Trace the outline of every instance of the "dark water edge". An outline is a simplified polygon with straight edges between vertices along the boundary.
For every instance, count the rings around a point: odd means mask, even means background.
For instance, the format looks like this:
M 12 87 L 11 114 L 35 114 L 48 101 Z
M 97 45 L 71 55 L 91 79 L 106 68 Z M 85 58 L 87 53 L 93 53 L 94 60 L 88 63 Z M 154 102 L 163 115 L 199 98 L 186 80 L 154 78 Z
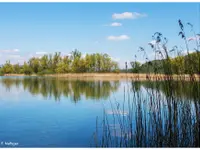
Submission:
M 199 147 L 200 93 L 200 85 L 199 81 L 156 81 L 123 81 L 119 80 L 113 81 L 107 81 L 99 80 L 91 81 L 62 79 L 50 77 L 0 77 L 0 84 L 1 91 L 0 96 L 0 119 L 2 123 L 0 125 L 0 142 L 8 142 L 19 143 L 14 147 Z M 13 147 L 5 144 L 1 147 Z

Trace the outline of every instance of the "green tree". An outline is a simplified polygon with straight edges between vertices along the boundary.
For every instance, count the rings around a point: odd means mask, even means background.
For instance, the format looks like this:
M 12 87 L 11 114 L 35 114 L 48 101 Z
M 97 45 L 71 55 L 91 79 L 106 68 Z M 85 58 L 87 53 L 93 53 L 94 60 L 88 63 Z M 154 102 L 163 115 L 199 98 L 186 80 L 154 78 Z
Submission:
M 23 73 L 27 75 L 31 75 L 33 71 L 32 70 L 29 65 L 25 62 L 24 61 L 23 69 Z
M 20 68 L 21 70 L 19 63 L 14 65 L 13 64 L 14 73 L 19 74 L 20 74 Z
M 56 73 L 69 73 L 70 71 L 70 65 L 71 61 L 68 56 L 65 56 L 58 64 L 56 70 L 55 69 Z
M 130 62 L 132 68 L 132 72 L 135 73 L 139 73 L 141 65 L 141 63 L 136 61 L 132 61 L 134 62 Z
M 81 61 L 81 54 L 82 56 L 81 52 L 80 52 L 78 50 L 72 51 L 71 55 L 72 54 L 71 56 L 72 62 L 72 72 L 77 73 L 81 72 L 80 67 L 82 66 Z
M 10 62 L 6 62 L 6 63 L 1 70 L 2 74 L 4 73 L 2 72 L 9 73 L 21 73 L 30 74 L 34 73 L 40 75 L 58 73 L 68 73 L 72 72 L 74 73 L 95 72 L 119 72 L 119 68 L 117 63 L 111 59 L 111 57 L 107 54 L 93 53 L 95 54 L 88 54 L 87 53 L 85 57 L 82 57 L 82 53 L 77 50 L 73 50 L 75 51 L 72 51 L 71 56 L 65 56 L 61 57 L 61 53 L 57 52 L 53 55 L 45 55 L 40 58 L 38 58 L 34 57 L 29 59 L 28 63 L 24 62 L 24 63 L 20 68 L 19 64 L 11 65 Z
M 36 58 L 34 57 L 29 60 L 29 65 L 31 69 L 32 69 L 34 73 L 38 73 L 40 70 L 39 71 L 40 67 L 40 62 L 39 58 Z
M 61 53 L 60 52 L 56 52 L 53 57 L 52 64 L 52 70 L 55 72 L 56 69 L 58 64 L 59 64 L 61 60 L 61 55 L 60 57 Z
M 10 64 L 10 61 L 6 61 L 6 64 L 4 65 L 2 69 L 3 73 L 7 74 L 15 72 L 14 71 L 14 69 L 12 64 Z
M 43 70 L 48 69 L 48 55 L 46 55 L 42 56 L 42 58 L 40 60 L 41 69 L 39 70 Z

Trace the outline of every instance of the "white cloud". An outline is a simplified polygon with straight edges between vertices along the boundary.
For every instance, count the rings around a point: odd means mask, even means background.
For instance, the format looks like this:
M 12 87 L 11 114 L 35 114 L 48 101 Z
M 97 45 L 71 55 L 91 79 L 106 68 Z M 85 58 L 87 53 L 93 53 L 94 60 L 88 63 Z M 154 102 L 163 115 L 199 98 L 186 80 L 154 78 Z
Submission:
M 86 53 L 82 54 L 81 58 L 85 58 L 86 57 Z
M 18 55 L 8 55 L 9 58 L 20 58 L 22 56 Z
M 126 35 L 121 35 L 119 36 L 109 36 L 108 35 L 107 40 L 117 41 L 126 40 L 130 39 L 130 37 Z
M 154 40 L 148 43 L 150 45 L 156 45 L 156 40 Z
M 36 55 L 43 55 L 48 54 L 48 52 L 36 52 Z
M 0 64 L 5 64 L 5 62 L 9 60 L 11 64 L 15 64 L 18 63 L 23 64 L 20 62 L 25 62 L 23 61 L 29 58 L 27 57 L 16 54 L 3 54 L 0 60 Z
M 187 55 L 189 51 L 189 55 L 190 54 L 194 52 L 196 51 L 194 50 L 188 50 L 190 51 L 185 50 L 181 53 L 184 55 Z
M 115 27 L 122 26 L 122 24 L 117 22 L 114 22 L 109 25 Z
M 16 52 L 19 52 L 19 49 L 15 49 L 12 51 Z
M 114 13 L 112 16 L 113 19 L 136 19 L 148 16 L 145 14 L 140 13 L 136 12 L 125 12 L 123 13 Z
M 6 50 L 0 50 L 0 52 L 7 53 L 12 53 L 19 52 L 19 49 L 8 49 Z
M 186 40 L 190 41 L 193 41 L 200 40 L 200 36 L 195 36 L 197 37 L 190 37 Z
M 25 58 L 21 58 L 16 61 L 21 62 L 23 62 L 27 60 Z
M 110 57 L 113 61 L 119 62 L 120 60 L 120 58 Z
M 46 54 L 50 54 L 50 53 L 42 51 L 38 51 L 40 52 L 30 53 L 29 53 L 27 57 L 29 58 L 27 59 L 34 58 L 32 57 L 37 58 L 41 58 Z
M 65 56 L 69 56 L 69 58 L 72 54 L 68 52 L 61 52 L 61 55 Z
M 65 56 L 71 57 L 73 55 L 69 53 L 70 54 L 68 54 Z
M 136 60 L 142 64 L 144 64 L 146 61 L 144 59 L 143 59 Z

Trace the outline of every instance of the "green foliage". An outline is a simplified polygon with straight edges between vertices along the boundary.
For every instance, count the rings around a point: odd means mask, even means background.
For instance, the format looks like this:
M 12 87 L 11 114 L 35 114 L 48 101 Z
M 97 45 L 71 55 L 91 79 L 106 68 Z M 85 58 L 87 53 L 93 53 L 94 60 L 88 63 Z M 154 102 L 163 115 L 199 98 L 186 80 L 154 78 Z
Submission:
M 25 62 L 23 66 L 23 73 L 27 75 L 31 75 L 33 72 L 30 66 Z
M 14 73 L 19 74 L 21 70 L 21 68 L 19 64 L 15 64 L 14 66 L 13 64 L 14 72 Z
M 14 68 L 13 67 L 10 63 L 10 61 L 6 61 L 6 63 L 7 64 L 3 65 L 2 69 L 3 73 L 7 74 L 12 73 L 14 72 Z
M 44 76 L 42 75 L 50 74 L 54 74 L 53 70 L 48 69 L 44 69 L 46 70 L 43 70 L 37 73 L 37 75 Z
M 48 55 L 44 55 L 40 60 L 40 70 L 44 70 L 48 68 L 49 60 L 48 59 Z
M 56 73 L 68 73 L 69 72 L 69 68 L 68 64 L 63 63 L 65 62 L 60 62 L 57 66 L 55 70 Z
M 145 63 L 140 66 L 139 67 L 137 71 L 139 70 L 139 72 L 144 73 L 156 73 L 173 74 L 190 74 L 192 69 L 192 72 L 198 74 L 200 73 L 198 68 L 200 65 L 199 61 L 200 57 L 200 52 L 195 52 L 190 54 L 191 63 L 186 63 L 188 60 L 188 55 L 184 56 L 178 56 L 174 58 L 170 58 L 161 60 L 156 60 L 150 61 Z M 133 68 L 135 67 L 133 66 L 132 66 Z M 133 65 L 133 62 L 132 63 Z
M 32 69 L 34 73 L 38 73 L 40 69 L 40 60 L 41 59 L 37 58 L 34 57 L 30 59 L 29 62 L 29 66 L 31 69 L 31 71 Z
M 4 74 L 4 73 L 1 67 L 0 68 L 0 76 L 3 76 Z
M 141 65 L 140 62 L 135 61 L 130 63 L 132 67 L 132 72 L 135 73 L 139 73 Z
M 67 56 L 61 56 L 61 53 L 57 52 L 53 55 L 45 55 L 41 58 L 37 58 L 33 57 L 34 58 L 29 59 L 28 63 L 26 62 L 21 66 L 18 64 L 13 65 L 8 62 L 4 65 L 2 69 L 1 74 L 17 73 L 23 73 L 29 75 L 33 73 L 37 74 L 38 75 L 50 74 L 59 73 L 74 73 L 95 72 L 119 72 L 119 68 L 117 63 L 116 62 L 112 60 L 110 56 L 106 54 L 98 54 L 100 53 L 92 54 L 88 54 L 87 53 L 85 57 L 81 56 L 83 55 L 77 50 L 71 52 L 71 57 Z

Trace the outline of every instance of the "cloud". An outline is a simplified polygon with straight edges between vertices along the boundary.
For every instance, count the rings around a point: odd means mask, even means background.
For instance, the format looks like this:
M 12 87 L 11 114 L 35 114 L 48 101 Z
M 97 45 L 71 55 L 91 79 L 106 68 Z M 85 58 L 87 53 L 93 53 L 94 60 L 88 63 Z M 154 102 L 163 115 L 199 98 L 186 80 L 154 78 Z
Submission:
M 61 55 L 65 56 L 69 56 L 70 57 L 72 55 L 71 52 L 61 52 Z
M 114 23 L 108 24 L 103 25 L 103 26 L 107 26 L 116 27 L 122 26 L 122 23 L 116 22 L 112 22 Z
M 116 20 L 117 19 L 136 19 L 144 17 L 147 17 L 147 15 L 142 13 L 134 12 L 126 12 L 122 13 L 114 13 L 112 16 L 112 18 Z
M 69 53 L 70 54 L 66 54 L 66 56 L 71 57 L 73 55 Z
M 147 44 L 152 45 L 156 45 L 156 40 L 152 40 L 154 41 L 151 41 Z
M 16 52 L 19 52 L 19 49 L 15 49 L 12 51 Z
M 114 61 L 119 62 L 120 60 L 120 58 L 109 57 Z
M 8 55 L 9 58 L 20 58 L 22 56 L 18 55 Z
M 121 35 L 119 36 L 109 36 L 108 35 L 107 40 L 118 41 L 126 40 L 130 39 L 130 37 L 126 35 Z
M 20 63 L 22 63 L 27 60 L 25 58 L 21 58 L 16 60 Z
M 9 60 L 11 64 L 15 64 L 18 63 L 22 64 L 24 61 L 28 59 L 28 57 L 27 56 L 23 56 L 16 54 L 3 54 L 0 60 L 0 66 L 1 64 L 5 64 L 5 62 Z
M 152 47 L 150 48 L 154 48 L 157 42 L 155 41 L 157 40 L 153 40 L 149 42 L 148 41 L 148 45 L 149 45 Z
M 19 49 L 8 49 L 6 50 L 0 50 L 0 52 L 7 53 L 12 53 L 19 52 Z
M 183 51 L 182 52 L 183 55 L 187 55 L 189 51 L 189 55 L 190 54 L 194 52 L 196 51 L 194 50 L 188 50 L 190 51 L 185 50 Z
M 36 55 L 43 55 L 48 54 L 48 52 L 36 52 Z
M 110 26 L 115 27 L 122 26 L 122 24 L 117 22 L 114 22 L 110 24 Z
M 86 53 L 82 54 L 81 58 L 85 58 L 86 57 Z
M 35 57 L 33 58 L 41 58 L 46 54 L 52 54 L 44 51 L 38 51 L 40 52 L 30 53 L 29 53 L 27 57 L 28 57 L 28 59 Z
M 200 36 L 195 36 L 197 37 L 190 37 L 186 40 L 190 41 L 193 41 L 200 40 Z

